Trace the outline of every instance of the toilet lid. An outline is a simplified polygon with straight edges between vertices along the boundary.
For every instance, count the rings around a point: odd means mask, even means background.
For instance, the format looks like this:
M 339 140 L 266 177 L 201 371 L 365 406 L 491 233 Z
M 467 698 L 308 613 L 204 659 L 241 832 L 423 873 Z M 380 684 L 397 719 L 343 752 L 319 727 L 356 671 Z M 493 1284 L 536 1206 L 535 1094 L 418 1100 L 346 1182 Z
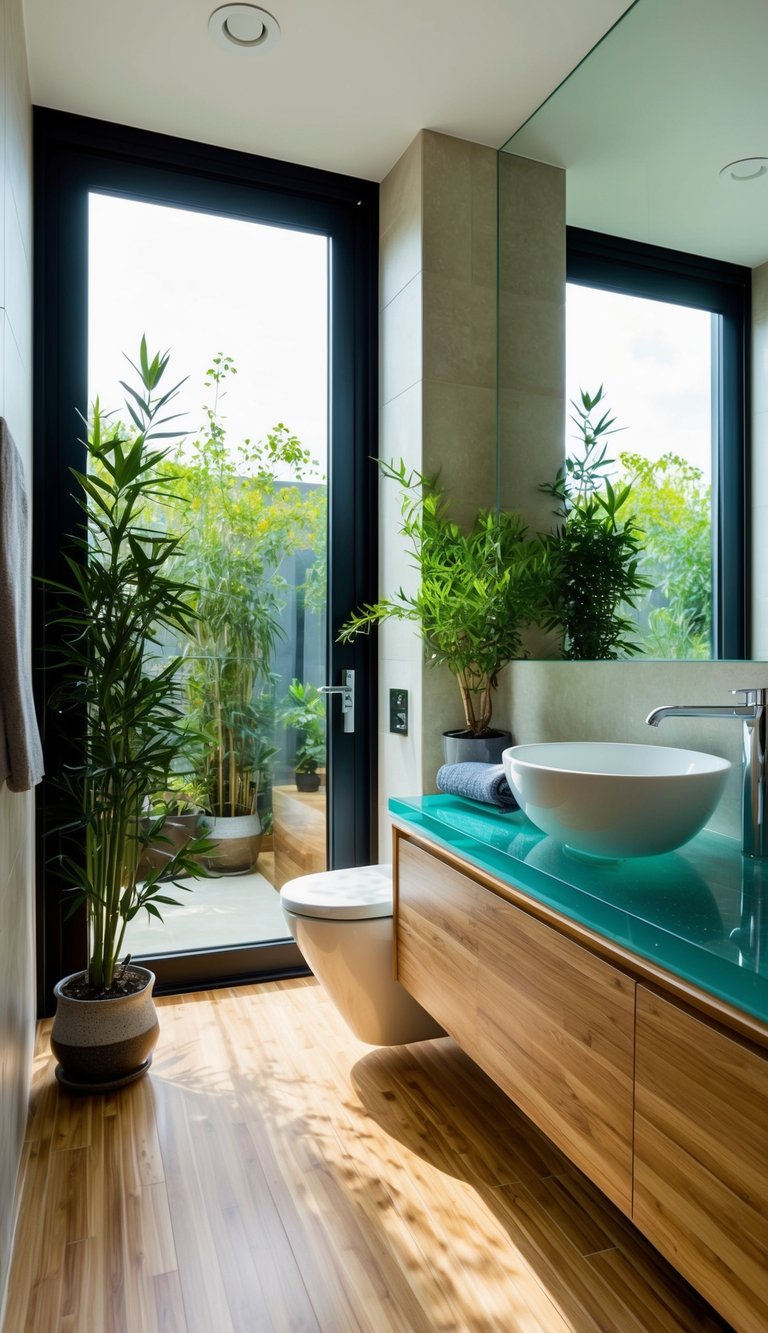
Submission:
M 393 909 L 392 867 L 388 865 L 374 865 L 318 873 L 302 876 L 287 882 L 281 889 L 281 903 L 286 910 L 298 915 L 315 918 L 331 918 L 339 920 L 356 920 L 392 916 Z

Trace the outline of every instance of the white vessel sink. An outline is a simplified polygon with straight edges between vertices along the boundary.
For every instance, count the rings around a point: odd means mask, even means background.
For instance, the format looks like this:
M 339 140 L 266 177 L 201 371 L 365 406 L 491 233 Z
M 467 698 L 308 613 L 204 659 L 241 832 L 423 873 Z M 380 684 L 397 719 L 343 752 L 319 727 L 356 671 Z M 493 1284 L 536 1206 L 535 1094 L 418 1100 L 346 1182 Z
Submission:
M 731 765 L 727 760 L 702 752 L 651 745 L 595 742 L 567 742 L 518 745 L 505 750 L 502 757 L 507 780 L 523 812 L 537 827 L 576 850 L 603 857 L 622 858 L 666 853 L 682 845 L 703 828 L 718 803 Z

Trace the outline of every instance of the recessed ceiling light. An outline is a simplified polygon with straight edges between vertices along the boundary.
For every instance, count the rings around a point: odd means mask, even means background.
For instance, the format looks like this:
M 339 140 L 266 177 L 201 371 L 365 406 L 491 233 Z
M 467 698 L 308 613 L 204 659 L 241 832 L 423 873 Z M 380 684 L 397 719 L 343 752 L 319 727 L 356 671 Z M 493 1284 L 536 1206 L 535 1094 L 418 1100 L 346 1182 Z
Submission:
M 280 36 L 280 27 L 275 17 L 262 8 L 247 3 L 232 3 L 217 8 L 211 15 L 209 21 L 209 31 L 214 38 L 232 49 L 247 51 L 263 49 L 277 41 Z
M 742 182 L 756 180 L 768 174 L 768 157 L 750 157 L 731 162 L 722 168 L 719 173 L 721 178 Z

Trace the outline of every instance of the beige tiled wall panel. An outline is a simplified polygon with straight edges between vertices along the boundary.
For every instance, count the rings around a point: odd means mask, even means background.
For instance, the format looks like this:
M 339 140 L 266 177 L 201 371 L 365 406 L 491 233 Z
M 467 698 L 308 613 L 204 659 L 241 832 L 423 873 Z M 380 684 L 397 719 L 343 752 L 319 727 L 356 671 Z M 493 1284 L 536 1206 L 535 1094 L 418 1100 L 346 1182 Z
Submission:
M 0 259 L 0 412 L 7 420 L 25 463 L 28 481 L 31 476 L 31 253 L 31 114 L 21 0 L 0 0 Z M 12 1234 L 14 1192 L 25 1122 L 34 1025 L 33 852 L 33 797 L 29 794 L 12 794 L 0 788 L 0 1048 L 0 1323 Z
M 428 475 L 438 472 L 454 503 L 454 516 L 462 522 L 495 500 L 496 326 L 496 155 L 494 150 L 424 130 L 382 184 L 380 206 L 381 375 L 382 389 L 380 451 L 384 459 L 405 459 L 409 465 Z M 387 797 L 433 789 L 435 771 L 441 762 L 440 732 L 461 725 L 460 701 L 454 682 L 444 669 L 433 671 L 423 660 L 423 644 L 408 625 L 383 626 L 379 640 L 379 729 L 380 847 L 383 854 L 389 845 Z M 396 487 L 383 483 L 380 494 L 380 591 L 385 596 L 398 587 L 415 587 L 415 575 L 398 536 L 399 500 Z M 410 726 L 408 738 L 388 734 L 389 688 L 408 688 L 410 695 Z
M 542 482 L 552 480 L 562 460 L 565 416 L 565 173 L 560 169 L 502 153 L 499 158 L 499 360 L 500 430 L 499 471 L 501 504 L 522 512 L 532 532 L 551 527 L 551 501 L 538 490 Z

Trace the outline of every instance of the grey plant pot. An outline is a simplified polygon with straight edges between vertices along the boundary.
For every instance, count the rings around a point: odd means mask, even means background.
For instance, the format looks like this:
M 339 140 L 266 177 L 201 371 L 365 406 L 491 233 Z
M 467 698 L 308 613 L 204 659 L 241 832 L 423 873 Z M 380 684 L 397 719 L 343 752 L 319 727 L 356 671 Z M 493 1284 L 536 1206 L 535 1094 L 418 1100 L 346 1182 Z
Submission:
M 443 755 L 445 764 L 452 764 L 466 762 L 480 762 L 500 764 L 503 750 L 510 747 L 513 743 L 511 732 L 504 730 L 495 730 L 482 737 L 474 737 L 463 731 L 443 732 Z
M 67 983 L 83 974 L 78 972 L 62 979 L 54 988 L 57 1005 L 51 1033 L 51 1047 L 59 1062 L 55 1072 L 59 1082 L 78 1092 L 107 1092 L 126 1085 L 141 1077 L 149 1067 L 159 1033 L 159 1025 L 152 993 L 156 976 L 147 969 L 131 964 L 129 971 L 145 977 L 145 988 L 132 994 L 96 999 L 74 999 L 62 993 Z
M 262 842 L 262 828 L 260 816 L 256 813 L 250 815 L 221 817 L 203 815 L 200 820 L 200 831 L 217 844 L 204 859 L 209 870 L 221 876 L 247 873 L 256 867 Z

